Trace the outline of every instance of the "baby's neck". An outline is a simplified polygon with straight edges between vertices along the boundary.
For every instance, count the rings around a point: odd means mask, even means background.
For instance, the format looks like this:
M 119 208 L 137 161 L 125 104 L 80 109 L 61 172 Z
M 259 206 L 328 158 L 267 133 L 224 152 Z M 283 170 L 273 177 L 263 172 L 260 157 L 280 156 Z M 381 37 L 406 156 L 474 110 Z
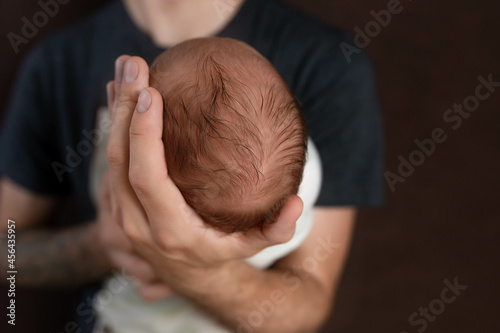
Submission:
M 215 35 L 227 25 L 236 14 L 245 0 L 143 0 L 139 1 L 135 0 L 123 0 L 126 9 L 132 20 L 138 28 L 150 36 L 152 40 L 157 46 L 167 48 L 188 39 L 203 37 L 207 37 Z

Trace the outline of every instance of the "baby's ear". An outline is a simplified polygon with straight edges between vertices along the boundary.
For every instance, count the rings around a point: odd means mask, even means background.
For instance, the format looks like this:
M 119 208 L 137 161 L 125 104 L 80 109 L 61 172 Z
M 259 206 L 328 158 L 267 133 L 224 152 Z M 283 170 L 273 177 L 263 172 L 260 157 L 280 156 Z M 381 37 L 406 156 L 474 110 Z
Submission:
M 289 241 L 293 236 L 295 232 L 296 221 L 298 220 L 303 210 L 303 203 L 300 197 L 296 195 L 290 195 L 285 201 L 280 213 L 276 222 L 272 224 L 263 227 L 262 232 L 267 240 L 271 243 L 270 245 L 285 243 Z

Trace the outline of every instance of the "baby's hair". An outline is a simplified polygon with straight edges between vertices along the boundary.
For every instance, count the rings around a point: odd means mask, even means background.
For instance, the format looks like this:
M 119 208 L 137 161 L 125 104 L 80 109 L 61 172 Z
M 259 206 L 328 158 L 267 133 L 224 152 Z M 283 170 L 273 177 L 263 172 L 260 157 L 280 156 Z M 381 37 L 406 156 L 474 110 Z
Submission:
M 188 204 L 211 226 L 228 233 L 243 231 L 275 222 L 286 198 L 292 194 L 296 194 L 301 181 L 307 144 L 307 132 L 298 101 L 292 95 L 271 64 L 246 44 L 229 39 L 209 38 L 185 42 L 165 52 L 156 59 L 151 68 L 151 86 L 159 90 L 164 100 L 164 134 L 165 152 L 169 175 L 180 190 Z

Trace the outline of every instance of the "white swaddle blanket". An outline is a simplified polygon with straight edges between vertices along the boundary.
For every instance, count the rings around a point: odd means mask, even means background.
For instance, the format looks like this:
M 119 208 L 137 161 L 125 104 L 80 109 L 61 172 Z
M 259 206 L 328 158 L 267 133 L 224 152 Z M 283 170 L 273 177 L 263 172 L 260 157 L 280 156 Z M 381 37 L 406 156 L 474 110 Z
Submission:
M 177 295 L 168 298 L 155 303 L 147 303 L 142 300 L 131 283 L 127 279 L 116 276 L 106 280 L 104 287 L 95 297 L 95 309 L 98 315 L 98 324 L 94 332 L 100 332 L 103 326 L 107 327 L 114 333 L 228 333 L 229 331 L 221 326 L 194 306 L 189 300 Z M 289 242 L 269 247 L 245 260 L 251 265 L 260 269 L 264 269 L 296 249 L 304 241 L 312 226 L 313 220 L 313 207 L 318 197 L 321 185 L 321 161 L 317 149 L 309 138 L 307 157 L 302 180 L 298 194 L 304 202 L 304 209 L 296 224 L 295 234 Z M 105 139 L 99 146 L 95 147 L 91 170 L 91 194 L 96 198 L 102 172 L 106 169 Z M 106 111 L 104 115 L 99 111 L 97 124 L 106 123 L 98 120 L 108 116 Z

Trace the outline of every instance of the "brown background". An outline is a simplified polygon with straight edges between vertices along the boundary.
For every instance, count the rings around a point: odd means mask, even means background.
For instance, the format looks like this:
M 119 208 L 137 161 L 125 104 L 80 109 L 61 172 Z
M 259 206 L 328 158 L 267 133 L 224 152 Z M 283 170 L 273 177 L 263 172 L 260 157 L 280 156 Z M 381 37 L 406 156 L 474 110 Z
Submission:
M 387 203 L 383 208 L 362 210 L 357 226 L 351 255 L 340 287 L 335 310 L 322 332 L 362 333 L 367 332 L 416 332 L 421 326 L 411 326 L 407 320 L 411 314 L 440 296 L 444 287 L 443 280 L 458 277 L 459 283 L 469 287 L 427 327 L 426 332 L 497 332 L 499 327 L 500 293 L 498 237 L 500 233 L 498 199 L 500 160 L 499 112 L 500 88 L 454 131 L 441 119 L 445 110 L 472 94 L 478 83 L 477 77 L 492 74 L 495 81 L 500 81 L 500 44 L 497 39 L 500 29 L 500 2 L 492 0 L 475 1 L 437 0 L 416 1 L 402 0 L 403 12 L 392 17 L 391 23 L 372 39 L 366 50 L 372 58 L 378 77 L 386 140 L 386 169 L 396 173 L 399 155 L 406 157 L 415 149 L 414 140 L 429 138 L 433 129 L 440 126 L 449 137 L 404 183 L 396 184 L 396 192 L 387 191 Z M 63 332 L 64 313 L 71 311 L 59 298 L 70 299 L 69 292 L 24 290 L 18 297 L 17 327 L 11 332 Z M 41 37 L 80 18 L 103 4 L 103 0 L 75 0 L 61 7 L 59 14 L 50 21 L 28 45 L 23 45 L 19 54 L 14 53 L 6 37 L 0 43 L 2 58 L 0 85 L 0 109 L 4 108 L 16 69 L 25 53 Z M 289 0 L 287 1 L 323 20 L 343 28 L 353 34 L 355 25 L 361 27 L 373 19 L 369 11 L 386 9 L 388 1 L 334 0 Z M 0 3 L 0 33 L 19 32 L 22 17 L 33 15 L 39 8 L 35 1 L 19 0 Z M 2 313 L 0 331 L 7 321 Z

